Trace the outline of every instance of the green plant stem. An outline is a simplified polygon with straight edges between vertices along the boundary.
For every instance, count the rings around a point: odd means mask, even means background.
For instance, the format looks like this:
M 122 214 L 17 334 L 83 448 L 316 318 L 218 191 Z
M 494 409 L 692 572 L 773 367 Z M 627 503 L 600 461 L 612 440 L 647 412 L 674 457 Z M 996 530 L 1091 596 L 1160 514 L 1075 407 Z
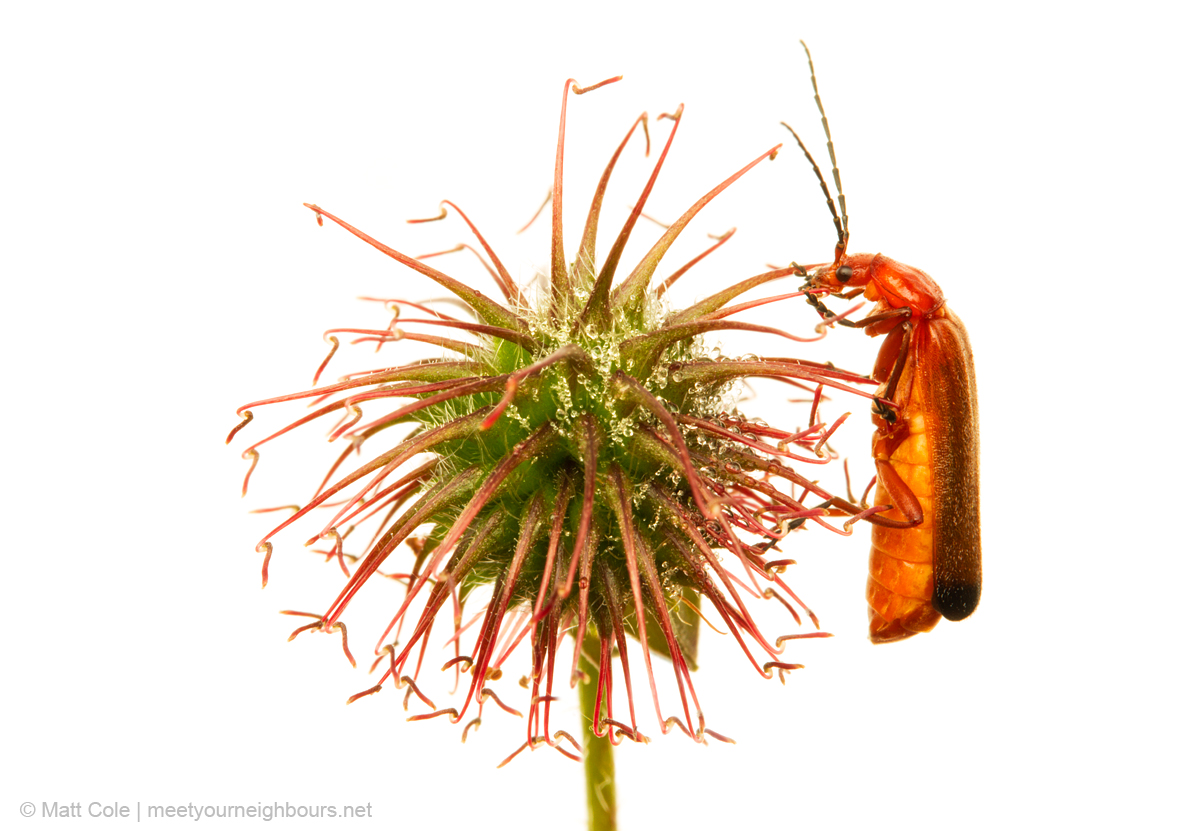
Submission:
M 617 827 L 617 806 L 615 782 L 615 769 L 613 747 L 606 736 L 598 738 L 593 733 L 592 716 L 599 687 L 599 674 L 596 668 L 599 664 L 599 639 L 591 632 L 586 637 L 583 652 L 594 660 L 581 662 L 587 669 L 587 676 L 578 684 L 583 736 L 583 760 L 589 820 L 588 825 L 589 831 L 615 831 Z

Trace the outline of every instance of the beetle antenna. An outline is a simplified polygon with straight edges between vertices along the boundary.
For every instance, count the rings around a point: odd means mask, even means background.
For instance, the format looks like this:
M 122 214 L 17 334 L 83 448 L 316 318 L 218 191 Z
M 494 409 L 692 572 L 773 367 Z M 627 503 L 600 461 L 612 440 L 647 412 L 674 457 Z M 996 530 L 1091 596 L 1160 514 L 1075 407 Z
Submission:
M 815 73 L 815 68 L 808 45 L 802 39 L 800 42 L 805 51 L 810 71 L 810 77 L 814 93 L 814 98 L 821 116 L 822 125 L 827 139 L 827 148 L 832 167 L 832 175 L 836 189 L 841 212 L 839 217 L 828 188 L 819 168 L 812 156 L 796 134 L 788 125 L 784 125 L 793 135 L 808 159 L 818 177 L 837 230 L 838 239 L 835 248 L 834 267 L 838 265 L 845 256 L 849 237 L 849 223 L 847 209 L 833 142 L 826 114 L 820 96 Z
M 838 241 L 835 247 L 835 254 L 834 267 L 840 262 L 845 251 L 848 235 L 842 220 L 837 213 L 832 196 L 823 177 L 821 170 L 809 151 L 797 134 L 785 121 L 780 123 L 789 131 L 807 158 L 819 180 L 820 186 L 826 198 L 827 204 L 835 225 Z

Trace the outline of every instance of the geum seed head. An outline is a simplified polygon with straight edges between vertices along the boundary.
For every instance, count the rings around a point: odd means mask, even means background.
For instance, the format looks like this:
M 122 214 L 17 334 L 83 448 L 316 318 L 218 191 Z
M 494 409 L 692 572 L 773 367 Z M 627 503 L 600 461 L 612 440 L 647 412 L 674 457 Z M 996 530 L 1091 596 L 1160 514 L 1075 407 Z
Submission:
M 768 560 L 772 543 L 803 518 L 829 527 L 817 502 L 832 495 L 796 472 L 796 465 L 830 461 L 822 447 L 836 428 L 816 419 L 823 388 L 874 382 L 824 364 L 788 358 L 717 360 L 707 354 L 701 336 L 713 330 L 742 330 L 804 341 L 785 331 L 731 319 L 729 315 L 800 294 L 793 292 L 730 306 L 731 301 L 764 283 L 794 276 L 794 267 L 775 269 L 741 281 L 683 310 L 667 313 L 660 300 L 664 290 L 730 235 L 651 289 L 658 263 L 687 224 L 715 196 L 778 149 L 774 147 L 695 202 L 618 284 L 617 267 L 679 127 L 682 108 L 670 116 L 671 132 L 643 192 L 603 261 L 595 253 L 602 198 L 615 164 L 639 125 L 648 131 L 645 113 L 630 128 L 601 176 L 576 257 L 568 266 L 562 232 L 563 158 L 567 91 L 586 92 L 569 80 L 564 88 L 552 197 L 551 263 L 548 287 L 527 298 L 473 224 L 451 202 L 487 254 L 481 257 L 504 298 L 500 303 L 419 260 L 397 252 L 314 204 L 307 207 L 448 290 L 472 313 L 469 321 L 408 301 L 386 300 L 394 316 L 385 330 L 330 330 L 334 352 L 341 332 L 379 345 L 406 340 L 434 344 L 447 356 L 347 376 L 333 384 L 247 404 L 231 436 L 252 419 L 252 407 L 311 398 L 315 410 L 244 451 L 254 466 L 260 445 L 311 420 L 341 414 L 330 438 L 348 442 L 312 498 L 259 542 L 265 586 L 274 535 L 325 506 L 334 512 L 308 543 L 326 537 L 348 581 L 326 611 L 304 629 L 347 632 L 340 618 L 356 593 L 377 573 L 404 585 L 404 598 L 374 647 L 384 673 L 372 694 L 390 678 L 431 708 L 417 719 L 442 715 L 477 726 L 486 699 L 516 714 L 487 686 L 522 640 L 531 644 L 526 748 L 548 743 L 574 759 L 572 736 L 549 725 L 556 663 L 566 635 L 571 634 L 570 685 L 584 673 L 599 673 L 592 728 L 598 738 L 646 740 L 635 713 L 628 634 L 639 642 L 660 731 L 677 726 L 698 742 L 719 735 L 707 729 L 692 680 L 703 597 L 764 678 L 801 666 L 779 660 L 786 639 L 824 636 L 815 617 L 778 573 L 791 561 Z M 731 385 L 755 375 L 809 390 L 814 400 L 807 429 L 781 430 L 726 409 Z M 451 616 L 454 657 L 439 668 L 470 675 L 461 707 L 440 709 L 417 686 L 436 619 Z M 769 641 L 754 622 L 746 598 L 776 598 L 802 626 L 801 608 L 818 631 Z M 652 651 L 671 660 L 682 716 L 664 715 L 650 659 Z M 357 558 L 343 551 L 347 539 L 371 518 L 376 528 Z M 491 594 L 481 614 L 463 622 L 467 595 L 488 585 Z M 383 416 L 362 424 L 364 404 L 377 400 L 401 403 Z M 382 570 L 404 543 L 412 561 L 401 574 Z M 614 689 L 613 653 L 622 665 L 627 713 Z M 379 454 L 350 472 L 341 472 L 348 458 L 372 447 Z M 409 331 L 411 325 L 432 326 L 434 335 Z M 588 633 L 599 646 L 584 651 Z

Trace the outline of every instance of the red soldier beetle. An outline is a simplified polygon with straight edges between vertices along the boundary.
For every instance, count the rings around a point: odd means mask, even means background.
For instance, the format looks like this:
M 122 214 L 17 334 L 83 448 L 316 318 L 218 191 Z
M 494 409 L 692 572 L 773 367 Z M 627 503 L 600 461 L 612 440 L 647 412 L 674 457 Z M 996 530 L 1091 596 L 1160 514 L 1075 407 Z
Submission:
M 819 167 L 796 133 L 791 131 L 817 175 L 838 233 L 832 263 L 797 268 L 810 303 L 830 322 L 865 330 L 867 336 L 885 336 L 871 376 L 880 383 L 872 411 L 876 432 L 872 443 L 877 475 L 874 505 L 885 509 L 865 519 L 873 525 L 867 596 L 870 612 L 870 636 L 873 643 L 888 642 L 931 630 L 942 617 L 955 621 L 968 617 L 978 605 L 982 579 L 979 498 L 979 445 L 977 399 L 973 357 L 965 326 L 946 305 L 940 288 L 925 272 L 878 254 L 847 254 L 848 218 L 830 132 L 817 86 L 811 54 L 802 40 L 808 59 L 815 100 L 821 115 L 841 210 L 840 217 Z M 859 321 L 839 320 L 817 296 L 824 293 L 846 297 L 860 296 L 876 304 L 871 314 Z M 845 509 L 853 506 L 833 500 L 834 506 Z

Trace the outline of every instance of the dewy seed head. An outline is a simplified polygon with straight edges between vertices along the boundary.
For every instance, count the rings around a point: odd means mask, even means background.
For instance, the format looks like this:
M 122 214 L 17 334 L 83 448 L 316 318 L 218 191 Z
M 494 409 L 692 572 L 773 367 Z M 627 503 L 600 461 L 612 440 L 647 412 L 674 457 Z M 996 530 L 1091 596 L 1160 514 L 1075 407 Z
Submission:
M 713 360 L 702 342 L 707 331 L 735 329 L 795 340 L 802 338 L 760 325 L 732 320 L 727 315 L 794 293 L 729 308 L 745 292 L 776 279 L 795 279 L 792 268 L 757 274 L 679 311 L 668 312 L 658 300 L 663 291 L 705 255 L 659 283 L 657 291 L 650 284 L 663 255 L 699 209 L 774 151 L 773 148 L 700 198 L 623 278 L 617 281 L 620 259 L 679 126 L 682 110 L 671 116 L 671 130 L 651 177 L 609 253 L 599 258 L 594 247 L 603 194 L 617 159 L 645 116 L 634 123 L 604 171 L 585 225 L 584 239 L 569 266 L 561 226 L 561 137 L 553 191 L 550 274 L 546 289 L 530 299 L 454 203 L 444 203 L 462 217 L 488 256 L 482 257 L 501 293 L 502 301 L 492 300 L 423 261 L 407 257 L 321 208 L 307 207 L 446 289 L 471 310 L 465 319 L 422 304 L 385 300 L 393 319 L 384 330 L 331 330 L 334 352 L 339 331 L 376 345 L 428 342 L 445 355 L 347 376 L 311 391 L 246 404 L 236 433 L 251 417 L 251 408 L 300 399 L 315 399 L 315 410 L 245 451 L 256 462 L 259 446 L 313 418 L 340 418 L 329 438 L 347 444 L 317 489 L 317 496 L 272 530 L 260 543 L 264 582 L 276 532 L 300 520 L 332 543 L 320 553 L 338 562 L 347 582 L 323 613 L 305 629 L 346 634 L 340 618 L 367 580 L 392 578 L 403 586 L 397 608 L 374 647 L 379 686 L 390 680 L 429 708 L 411 717 L 445 716 L 475 727 L 489 698 L 505 711 L 522 715 L 527 725 L 523 747 L 551 746 L 575 756 L 549 722 L 555 680 L 552 669 L 568 662 L 571 686 L 583 675 L 599 672 L 592 731 L 615 742 L 626 736 L 644 740 L 631 691 L 615 694 L 613 678 L 627 675 L 634 658 L 626 634 L 642 644 L 643 663 L 654 691 L 650 652 L 665 656 L 674 665 L 679 716 L 666 714 L 656 691 L 653 700 L 659 730 L 678 725 L 696 741 L 719 735 L 707 730 L 690 674 L 695 669 L 702 597 L 714 624 L 732 632 L 754 667 L 764 678 L 799 666 L 778 661 L 782 648 L 761 633 L 746 604 L 748 597 L 778 598 L 800 626 L 802 609 L 817 627 L 817 620 L 779 576 L 769 548 L 789 522 L 822 515 L 810 502 L 830 497 L 788 462 L 817 462 L 814 449 L 830 432 L 815 420 L 798 433 L 722 411 L 729 387 L 748 376 L 768 377 L 810 389 L 845 386 L 865 379 L 818 363 L 773 357 L 759 360 Z M 523 641 L 531 654 L 524 674 L 529 692 L 528 710 L 504 704 L 490 684 Z M 438 668 L 466 678 L 459 706 L 439 710 L 432 697 Z M 449 642 L 453 658 L 434 662 L 434 676 L 423 661 L 438 621 L 447 631 L 435 643 Z M 571 660 L 555 659 L 565 635 L 572 635 Z M 488 591 L 482 610 L 472 616 L 473 591 Z M 613 673 L 615 652 L 626 672 Z

